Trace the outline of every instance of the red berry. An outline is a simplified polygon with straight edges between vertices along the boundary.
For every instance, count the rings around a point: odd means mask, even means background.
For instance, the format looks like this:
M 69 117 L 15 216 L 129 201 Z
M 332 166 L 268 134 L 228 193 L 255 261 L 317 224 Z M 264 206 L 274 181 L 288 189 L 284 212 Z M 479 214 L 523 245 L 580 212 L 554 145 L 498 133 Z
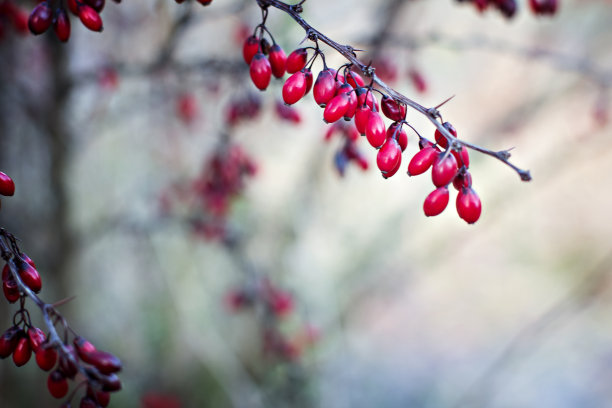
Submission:
M 460 152 L 457 152 L 455 149 L 451 150 L 451 152 L 455 158 L 456 159 L 458 168 L 460 168 L 464 166 L 469 169 L 469 164 L 470 162 L 468 149 L 464 146 L 462 146 Z
M 358 102 L 359 106 L 366 105 L 372 110 L 379 111 L 379 106 L 374 93 L 370 90 L 363 88 L 356 88 L 356 92 L 358 96 Z
M 335 85 L 335 80 L 333 75 L 329 69 L 323 69 L 319 74 L 315 82 L 313 90 L 313 96 L 316 102 L 319 106 L 324 107 L 335 95 L 336 88 Z
M 68 392 L 69 387 L 66 378 L 59 370 L 54 370 L 56 371 L 51 372 L 48 378 L 47 382 L 47 386 L 49 391 L 52 396 L 58 399 L 63 398 Z
M 77 4 L 77 0 L 67 0 L 67 4 L 68 8 L 72 14 L 73 13 L 76 16 L 78 16 L 78 11 L 79 5 Z
M 286 104 L 291 105 L 295 103 L 301 99 L 305 95 L 306 87 L 306 77 L 303 71 L 298 71 L 289 77 L 285 82 L 283 86 L 282 93 L 283 100 Z
M 436 129 L 435 133 L 435 137 L 436 143 L 445 149 L 448 147 L 448 141 L 446 137 L 437 129 Z M 447 122 L 443 122 L 443 127 L 447 129 L 454 137 L 457 137 L 457 132 L 456 130 L 451 123 Z
M 90 30 L 94 31 L 99 32 L 103 31 L 103 25 L 102 20 L 99 14 L 93 8 L 89 6 L 84 4 L 80 4 L 78 8 L 78 15 L 80 19 L 84 26 Z
M 39 328 L 35 327 L 30 327 L 27 332 L 30 344 L 31 349 L 35 352 L 37 352 L 42 344 L 46 341 L 46 336 L 43 331 Z
M 398 142 L 401 148 L 402 152 L 406 149 L 408 142 L 408 135 L 404 129 L 398 129 L 400 125 L 398 122 L 394 122 L 388 127 L 386 134 L 387 139 L 394 137 Z
M 87 387 L 86 395 L 93 400 L 100 406 L 103 407 L 107 407 L 110 401 L 110 395 L 108 392 L 100 391 L 94 391 L 91 387 Z
M 57 351 L 53 347 L 46 348 L 43 346 L 38 349 L 35 354 L 35 357 L 37 364 L 42 370 L 47 371 L 51 370 L 55 365 L 57 361 L 58 355 Z
M 461 191 L 462 188 L 467 188 L 471 187 L 472 183 L 472 178 L 471 174 L 467 171 L 462 171 L 457 174 L 453 180 L 453 185 L 456 190 Z
M 432 169 L 432 180 L 435 186 L 439 187 L 448 185 L 453 179 L 457 173 L 457 163 L 453 155 L 442 152 L 438 156 L 434 162 Z
M 53 25 L 54 31 L 56 35 L 60 41 L 65 42 L 69 39 L 71 31 L 70 21 L 66 11 L 64 8 L 57 8 L 55 18 L 53 21 Z
M 355 125 L 358 131 L 362 135 L 366 135 L 366 127 L 370 116 L 373 111 L 366 105 L 359 105 L 356 110 L 354 118 Z
M 270 82 L 272 73 L 270 63 L 263 53 L 257 52 L 253 58 L 250 64 L 250 76 L 253 82 L 257 88 L 261 90 L 265 90 L 268 86 Z
M 13 326 L 4 332 L 0 338 L 0 358 L 4 359 L 13 353 L 20 337 L 20 333 L 22 333 L 22 329 L 17 326 Z
M 250 64 L 252 60 L 255 55 L 259 50 L 260 42 L 259 38 L 251 34 L 245 41 L 243 48 L 243 57 L 246 63 Z
M 280 78 L 284 76 L 285 72 L 285 67 L 287 58 L 284 51 L 278 44 L 274 44 L 271 48 L 269 53 L 268 58 L 270 62 L 272 73 L 276 78 Z
M 401 157 L 399 161 L 398 159 L 396 166 L 389 172 L 385 174 L 384 173 L 382 174 L 384 179 L 386 179 L 393 176 L 395 174 L 396 174 L 399 169 L 401 165 Z
M 381 109 L 384 115 L 388 118 L 394 121 L 400 121 L 405 119 L 406 113 L 406 106 L 401 104 L 393 99 L 385 95 L 384 94 L 381 103 Z
M 30 346 L 29 339 L 25 333 L 21 330 L 17 343 L 13 352 L 13 360 L 16 366 L 19 367 L 25 365 L 29 360 L 31 356 L 32 352 Z
M 307 61 L 307 50 L 304 48 L 299 48 L 294 51 L 287 57 L 286 64 L 286 69 L 287 73 L 292 74 L 302 70 L 305 66 Z
M 82 337 L 78 336 L 74 338 L 73 343 L 75 349 L 79 357 L 84 361 L 91 364 L 91 361 L 88 360 L 88 354 L 97 350 L 93 344 Z
M 189 93 L 185 93 L 180 95 L 177 101 L 176 106 L 176 111 L 178 116 L 183 123 L 187 125 L 194 122 L 198 118 L 199 110 L 197 98 L 193 94 Z
M 419 71 L 414 68 L 413 68 L 409 70 L 408 75 L 413 85 L 417 91 L 417 92 L 421 93 L 425 93 L 427 90 L 427 84 L 423 76 Z
M 427 146 L 415 154 L 409 163 L 408 168 L 408 174 L 411 176 L 419 175 L 427 171 L 431 167 L 433 163 L 436 159 L 438 152 L 433 146 Z
M 443 212 L 448 204 L 449 200 L 449 192 L 447 187 L 439 187 L 429 194 L 426 198 L 423 205 L 423 209 L 426 216 L 435 216 Z
M 44 33 L 51 26 L 52 20 L 52 11 L 48 3 L 46 1 L 37 5 L 33 10 L 29 16 L 28 21 L 28 26 L 30 30 L 33 34 L 38 35 Z
M 346 92 L 349 97 L 349 100 L 347 109 L 344 115 L 344 120 L 349 121 L 355 115 L 358 104 L 358 99 L 355 91 L 352 88 Z M 346 88 L 342 87 L 339 89 L 345 89 L 351 87 L 347 83 Z
M 111 374 L 106 376 L 101 379 L 102 387 L 102 391 L 107 392 L 112 392 L 119 391 L 122 387 L 121 382 L 119 378 L 116 374 Z
M 386 139 L 386 130 L 383 118 L 376 112 L 371 112 L 366 128 L 366 136 L 369 143 L 374 147 L 378 149 L 383 145 Z
M 332 98 L 326 105 L 324 111 L 323 115 L 325 123 L 332 123 L 337 121 L 344 116 L 349 107 L 350 99 L 348 93 L 341 93 Z
M 18 260 L 17 263 L 19 276 L 25 285 L 29 287 L 32 291 L 36 293 L 40 292 L 42 287 L 42 283 L 40 275 L 36 269 L 26 262 Z
M 558 0 L 529 0 L 530 7 L 533 13 L 537 15 L 552 15 L 556 13 L 558 6 Z
M 388 175 L 391 171 L 397 167 L 397 163 L 401 161 L 401 154 L 402 152 L 400 146 L 397 141 L 393 138 L 388 138 L 380 149 L 377 154 L 377 165 L 380 170 L 384 175 Z
M 478 196 L 473 189 L 469 188 L 463 188 L 459 193 L 456 200 L 456 206 L 459 216 L 469 224 L 475 223 L 479 218 L 481 214 L 481 202 Z
M 106 375 L 120 371 L 122 367 L 121 361 L 117 357 L 110 353 L 103 351 L 96 350 L 91 352 L 87 353 L 87 359 L 83 359 L 87 362 L 93 365 L 102 373 Z
M 276 114 L 283 120 L 296 124 L 301 122 L 301 118 L 300 114 L 298 110 L 292 107 L 287 105 L 280 101 L 275 104 L 276 110 Z
M 352 71 L 348 71 L 346 82 L 354 88 L 364 87 L 365 83 L 363 79 L 358 73 Z
M 304 71 L 306 79 L 306 89 L 305 94 L 309 94 L 307 93 L 311 90 L 313 83 L 313 75 L 310 69 L 309 68 L 305 68 Z
M 74 378 L 78 372 L 78 368 L 77 364 L 78 358 L 76 351 L 72 345 L 65 346 L 66 347 L 70 356 L 73 358 L 71 359 L 66 355 L 62 353 L 59 358 L 59 363 L 58 370 L 66 377 L 70 378 Z
M 15 185 L 13 181 L 9 176 L 2 172 L 0 172 L 0 195 L 9 196 L 10 196 L 14 195 L 15 189 Z

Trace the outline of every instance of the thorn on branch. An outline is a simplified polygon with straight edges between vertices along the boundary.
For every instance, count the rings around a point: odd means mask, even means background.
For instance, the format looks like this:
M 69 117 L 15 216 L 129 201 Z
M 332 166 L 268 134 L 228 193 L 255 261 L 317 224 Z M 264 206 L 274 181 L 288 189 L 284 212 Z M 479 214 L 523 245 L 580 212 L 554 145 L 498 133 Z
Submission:
M 312 29 L 308 29 L 307 34 L 308 39 L 314 42 L 317 42 L 318 40 L 318 36 L 316 32 Z
M 509 150 L 505 150 L 503 151 L 499 151 L 497 154 L 497 155 L 501 160 L 506 161 L 511 157 L 511 152 L 510 154 Z

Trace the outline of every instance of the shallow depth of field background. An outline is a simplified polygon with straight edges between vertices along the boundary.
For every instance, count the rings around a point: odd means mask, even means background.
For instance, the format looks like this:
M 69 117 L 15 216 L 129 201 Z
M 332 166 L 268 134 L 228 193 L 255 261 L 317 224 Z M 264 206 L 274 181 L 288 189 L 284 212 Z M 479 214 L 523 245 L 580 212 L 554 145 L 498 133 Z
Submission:
M 472 151 L 473 184 L 483 203 L 482 219 L 469 227 L 456 215 L 453 191 L 448 209 L 436 218 L 425 218 L 421 202 L 433 188 L 428 175 L 408 179 L 405 168 L 418 146 L 412 136 L 399 173 L 384 181 L 375 166 L 375 151 L 361 141 L 372 167 L 366 173 L 351 165 L 342 179 L 331 164 L 340 140 L 324 143 L 322 113 L 309 95 L 297 105 L 304 118 L 298 127 L 276 121 L 272 109 L 283 83 L 276 80 L 262 96 L 265 108 L 259 119 L 238 128 L 234 138 L 257 160 L 261 169 L 232 209 L 231 223 L 246 237 L 248 258 L 295 295 L 296 311 L 285 324 L 290 332 L 307 321 L 320 331 L 320 340 L 299 359 L 300 381 L 290 398 L 280 392 L 291 380 L 283 366 L 262 358 L 260 335 L 251 313 L 230 314 L 223 302 L 226 292 L 244 280 L 230 255 L 219 244 L 196 238 L 182 222 L 159 214 L 159 196 L 170 184 L 195 177 L 219 138 L 227 98 L 254 87 L 248 79 L 193 72 L 179 79 L 172 72 L 121 77 L 116 91 L 101 90 L 95 77 L 85 77 L 70 96 L 68 126 L 72 133 L 64 182 L 69 192 L 69 227 L 79 244 L 65 272 L 65 285 L 53 285 L 45 273 L 45 252 L 55 235 L 45 228 L 53 195 L 45 181 L 50 158 L 37 141 L 45 136 L 22 114 L 5 118 L 0 169 L 13 176 L 17 184 L 17 196 L 2 201 L 1 225 L 16 233 L 43 273 L 43 298 L 49 302 L 76 294 L 76 299 L 60 309 L 78 332 L 122 358 L 124 390 L 113 397 L 111 406 L 136 407 L 148 392 L 174 396 L 185 407 L 464 407 L 603 407 L 612 399 L 612 310 L 611 128 L 602 125 L 593 113 L 611 96 L 591 79 L 596 77 L 612 79 L 612 12 L 609 1 L 563 1 L 557 17 L 536 19 L 521 0 L 519 14 L 510 23 L 493 10 L 480 16 L 470 5 L 447 0 L 405 2 L 389 36 L 405 46 L 385 46 L 384 53 L 396 61 L 401 72 L 416 66 L 428 81 L 428 91 L 420 96 L 405 76 L 394 88 L 429 107 L 455 95 L 441 110 L 463 139 L 494 149 L 513 148 L 513 163 L 531 170 L 534 180 L 524 184 L 508 166 Z M 88 32 L 74 20 L 68 69 L 78 76 L 109 63 L 144 64 L 152 59 L 181 6 L 169 1 L 134 0 L 105 6 L 103 35 Z M 238 60 L 242 52 L 232 39 L 238 22 L 259 23 L 260 13 L 253 3 L 237 13 L 228 13 L 239 0 L 225 0 L 203 9 L 194 3 L 195 21 L 180 38 L 175 58 L 186 62 L 217 56 L 224 60 Z M 336 41 L 362 47 L 378 29 L 388 1 L 306 1 L 304 18 Z M 9 359 L 0 363 L 0 407 L 54 406 L 45 389 L 46 376 L 32 362 L 18 370 Z M 13 38 L 21 57 L 0 62 L 24 67 L 19 79 L 32 89 L 46 68 L 40 54 L 45 38 Z M 268 26 L 288 53 L 304 38 L 303 31 L 281 12 L 271 9 Z M 201 116 L 189 127 L 175 117 L 175 96 L 186 89 L 196 93 Z M 433 127 L 411 110 L 407 117 L 424 136 L 433 137 Z M 9 326 L 9 306 L 0 302 L 1 329 Z M 330 51 L 327 63 L 336 66 L 342 61 Z M 11 103 L 7 92 L 1 103 Z

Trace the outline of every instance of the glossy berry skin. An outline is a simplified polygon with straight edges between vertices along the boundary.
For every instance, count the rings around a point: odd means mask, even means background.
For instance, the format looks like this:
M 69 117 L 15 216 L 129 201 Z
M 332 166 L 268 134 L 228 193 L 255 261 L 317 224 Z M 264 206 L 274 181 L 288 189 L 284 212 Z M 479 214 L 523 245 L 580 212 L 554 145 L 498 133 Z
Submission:
M 68 382 L 64 376 L 59 370 L 54 370 L 56 371 L 51 372 L 48 378 L 47 383 L 47 387 L 51 395 L 55 398 L 59 399 L 64 397 L 68 392 L 69 387 Z
M 25 285 L 29 287 L 32 291 L 36 293 L 40 292 L 42 287 L 42 283 L 40 275 L 36 269 L 26 262 L 18 261 L 18 268 L 19 276 Z
M 403 129 L 398 130 L 399 124 L 398 122 L 394 122 L 388 127 L 386 134 L 387 139 L 394 137 L 400 145 L 402 153 L 407 148 L 408 142 L 408 136 L 405 130 Z
M 105 392 L 113 392 L 121 390 L 122 386 L 121 382 L 119 378 L 116 374 L 111 374 L 101 379 L 102 387 L 102 391 Z
M 266 57 L 261 52 L 257 52 L 253 58 L 250 65 L 250 76 L 253 82 L 257 88 L 261 90 L 265 90 L 268 86 L 270 82 L 272 74 L 270 63 Z
M 464 188 L 470 188 L 472 185 L 472 178 L 471 174 L 467 171 L 460 171 L 455 177 L 453 180 L 453 186 L 457 191 L 461 191 Z
M 324 107 L 335 95 L 336 90 L 334 77 L 332 73 L 329 69 L 323 69 L 319 74 L 314 84 L 313 92 L 313 96 L 316 102 L 320 107 Z
M 100 13 L 103 9 L 105 5 L 105 0 L 83 0 L 84 4 L 85 3 L 94 9 L 96 12 Z
M 13 326 L 4 332 L 0 338 L 0 358 L 4 359 L 12 354 L 21 336 L 22 329 L 16 326 Z
M 253 58 L 258 51 L 260 46 L 260 42 L 258 37 L 252 35 L 247 38 L 243 46 L 243 58 L 246 63 L 250 64 Z
M 77 0 L 67 0 L 66 2 L 69 10 L 73 15 L 78 16 L 78 7 Z
M 388 118 L 394 121 L 400 121 L 405 119 L 406 113 L 406 106 L 400 104 L 396 101 L 388 96 L 384 95 L 381 101 L 381 109 L 384 115 Z
M 325 123 L 332 123 L 337 121 L 344 116 L 346 112 L 349 107 L 349 95 L 345 93 L 342 93 L 337 95 L 328 102 L 324 110 L 323 116 Z
M 59 40 L 63 42 L 67 42 L 70 36 L 71 31 L 71 27 L 69 18 L 64 8 L 57 8 L 55 18 L 53 22 L 53 28 L 56 35 Z
M 396 168 L 398 164 L 401 160 L 401 149 L 399 143 L 393 138 L 389 138 L 383 145 L 380 149 L 377 154 L 377 165 L 382 174 L 386 175 Z
M 448 204 L 449 200 L 449 191 L 447 187 L 439 187 L 429 194 L 426 198 L 423 205 L 423 209 L 426 216 L 435 216 L 439 214 L 444 211 Z
M 462 146 L 460 151 L 458 153 L 455 149 L 451 150 L 451 154 L 456 158 L 458 168 L 464 167 L 469 168 L 470 161 L 468 149 L 464 146 Z
M 481 214 L 481 202 L 478 196 L 473 189 L 469 188 L 463 188 L 459 193 L 456 200 L 456 206 L 459 216 L 469 224 L 475 223 L 479 218 Z
M 0 172 L 0 195 L 9 196 L 13 196 L 15 191 L 15 185 L 13 181 L 9 176 L 2 172 Z
M 103 31 L 103 25 L 102 20 L 99 14 L 91 7 L 82 3 L 78 8 L 78 16 L 81 21 L 85 27 L 92 31 L 100 32 Z
M 351 88 L 351 89 L 346 91 L 346 93 L 349 97 L 349 104 L 347 110 L 344 115 L 344 119 L 347 121 L 351 121 L 349 120 L 354 117 L 358 104 L 358 99 L 355 91 Z M 350 85 L 346 85 L 340 88 L 340 92 L 341 91 L 345 89 L 350 88 Z
M 358 73 L 351 71 L 347 73 L 346 82 L 352 87 L 356 89 L 357 88 L 364 87 L 365 83 L 363 79 Z
M 368 120 L 366 128 L 366 137 L 368 141 L 372 146 L 376 148 L 380 148 L 384 144 L 386 140 L 386 130 L 384 122 L 382 117 L 376 112 L 372 112 Z
M 427 171 L 432 165 L 436 159 L 439 152 L 432 146 L 426 146 L 414 155 L 409 163 L 408 168 L 408 175 L 413 176 L 421 174 Z
M 32 352 L 29 341 L 29 338 L 23 333 L 20 335 L 14 350 L 13 353 L 13 360 L 16 366 L 19 367 L 24 365 L 30 360 Z
M 400 160 L 397 161 L 397 163 L 393 169 L 389 172 L 385 174 L 385 173 L 382 174 L 384 179 L 390 178 L 391 177 L 395 174 L 396 174 L 399 169 L 401 165 L 401 158 L 400 156 Z
M 438 156 L 434 162 L 432 169 L 432 181 L 436 187 L 440 187 L 448 185 L 453 179 L 457 173 L 457 163 L 453 155 L 448 154 L 447 156 L 445 152 L 441 152 Z
M 440 146 L 445 149 L 448 147 L 448 141 L 446 137 L 438 130 L 436 129 L 435 133 L 435 137 L 436 143 Z M 443 122 L 443 127 L 447 129 L 454 137 L 457 137 L 457 132 L 456 130 L 451 123 L 447 122 Z
M 51 26 L 52 22 L 52 12 L 51 8 L 47 2 L 42 2 L 35 7 L 29 16 L 28 21 L 28 28 L 33 34 L 38 35 L 44 33 Z
M 310 69 L 305 67 L 304 72 L 306 80 L 306 89 L 305 94 L 309 94 L 308 93 L 311 89 L 313 85 L 313 75 Z
M 35 352 L 37 352 L 42 344 L 46 341 L 46 336 L 43 331 L 39 328 L 35 327 L 30 327 L 27 332 L 28 337 L 31 349 Z
M 302 70 L 305 66 L 307 61 L 307 50 L 304 48 L 300 48 L 295 50 L 287 57 L 286 64 L 285 68 L 286 68 L 287 73 L 292 74 Z
M 96 350 L 92 352 L 87 353 L 87 357 L 86 361 L 91 364 L 95 366 L 101 373 L 105 374 L 109 374 L 117 372 L 121 370 L 122 366 L 121 361 L 117 357 L 110 353 L 103 351 Z
M 290 76 L 285 82 L 283 86 L 282 93 L 283 100 L 285 104 L 290 105 L 294 104 L 298 101 L 305 95 L 306 89 L 306 77 L 303 71 L 299 71 Z
M 278 44 L 274 44 L 271 48 L 268 57 L 274 77 L 278 78 L 282 78 L 284 76 L 287 57 L 284 51 Z
M 366 105 L 358 105 L 354 117 L 354 121 L 358 132 L 362 135 L 366 135 L 366 128 L 370 115 L 373 111 Z
M 53 348 L 48 348 L 40 347 L 35 354 L 35 359 L 37 364 L 42 370 L 47 371 L 51 370 L 55 365 L 57 361 L 58 357 L 57 351 Z
M 2 285 L 3 283 L 3 292 L 6 298 L 9 303 L 14 303 L 19 299 L 21 295 L 17 283 L 12 277 L 6 280 L 3 280 Z

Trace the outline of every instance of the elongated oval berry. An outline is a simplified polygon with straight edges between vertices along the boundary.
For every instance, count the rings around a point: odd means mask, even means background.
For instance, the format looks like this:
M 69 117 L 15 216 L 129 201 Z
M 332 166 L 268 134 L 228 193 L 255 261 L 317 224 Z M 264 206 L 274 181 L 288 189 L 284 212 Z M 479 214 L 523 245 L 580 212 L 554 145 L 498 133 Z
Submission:
M 457 162 L 458 169 L 465 165 L 466 168 L 470 168 L 469 167 L 470 162 L 468 149 L 464 146 L 462 146 L 460 151 L 459 152 L 454 149 L 451 152 Z
M 19 272 L 19 276 L 25 285 L 29 287 L 32 291 L 36 293 L 40 292 L 42 287 L 42 283 L 40 275 L 36 269 L 26 262 L 20 261 L 18 263 Z
M 44 33 L 51 26 L 52 20 L 52 12 L 51 8 L 46 1 L 37 5 L 33 10 L 29 16 L 28 21 L 28 28 L 33 34 L 38 35 Z
M 427 146 L 415 154 L 409 163 L 408 168 L 408 175 L 413 176 L 421 174 L 427 171 L 431 167 L 433 163 L 436 159 L 438 152 L 433 146 Z
M 250 65 L 250 75 L 253 82 L 257 88 L 261 90 L 265 90 L 268 86 L 270 82 L 272 73 L 270 63 L 263 53 L 257 52 L 253 58 Z
M 44 345 L 38 349 L 35 354 L 35 359 L 37 364 L 42 370 L 47 371 L 51 370 L 55 365 L 58 358 L 58 353 L 53 347 L 45 348 Z
M 446 137 L 437 129 L 436 129 L 435 133 L 435 137 L 436 143 L 440 146 L 445 149 L 448 147 L 448 141 Z M 454 137 L 457 137 L 457 132 L 453 125 L 452 124 L 448 122 L 444 122 L 443 127 L 447 129 Z
M 448 204 L 449 200 L 449 191 L 447 187 L 439 187 L 429 194 L 426 198 L 423 205 L 423 209 L 426 216 L 435 216 L 439 214 L 444 211 Z
M 275 105 L 275 111 L 278 117 L 282 120 L 293 123 L 297 124 L 301 122 L 301 117 L 300 112 L 296 109 L 281 102 L 282 101 L 277 101 Z
M 479 218 L 481 214 L 481 202 L 478 196 L 475 191 L 471 188 L 463 188 L 459 193 L 456 200 L 456 206 L 459 216 L 469 224 L 475 223 Z
M 351 88 L 352 89 L 346 92 L 349 97 L 349 100 L 347 109 L 344 115 L 344 119 L 347 121 L 354 117 L 358 104 L 358 99 L 354 90 Z M 346 85 L 346 87 L 351 87 L 348 85 Z M 339 89 L 341 90 L 344 88 L 342 87 Z
M 102 373 L 106 375 L 117 372 L 121 370 L 122 366 L 120 359 L 110 353 L 103 351 L 96 350 L 92 352 L 87 353 L 87 362 L 93 365 Z
M 78 372 L 78 368 L 76 364 L 78 360 L 78 357 L 74 347 L 71 345 L 65 346 L 72 359 L 67 356 L 69 355 L 60 354 L 58 368 L 65 377 L 73 379 Z
M 305 67 L 304 72 L 306 80 L 306 87 L 305 96 L 311 90 L 313 83 L 313 75 L 310 69 Z
M 37 352 L 42 344 L 46 341 L 46 336 L 40 328 L 36 327 L 30 327 L 27 332 L 28 337 L 31 349 L 35 352 Z
M 306 90 L 306 79 L 305 75 L 303 71 L 298 71 L 289 77 L 285 82 L 283 86 L 282 93 L 283 100 L 287 105 L 291 105 L 295 103 L 301 99 L 304 95 Z
M 376 148 L 380 148 L 384 143 L 386 139 L 386 130 L 383 118 L 376 112 L 371 112 L 366 128 L 366 136 L 368 141 L 372 146 Z
M 78 16 L 78 7 L 77 0 L 67 0 L 67 5 L 69 10 L 73 15 Z
M 399 103 L 393 99 L 385 95 L 384 94 L 381 103 L 381 109 L 384 115 L 388 118 L 394 121 L 400 121 L 405 119 L 406 113 L 406 106 Z
M 385 174 L 384 173 L 382 174 L 384 179 L 390 178 L 391 177 L 395 174 L 396 174 L 399 169 L 401 165 L 401 158 L 400 156 L 400 160 L 398 160 L 394 168 L 389 172 Z
M 243 58 L 246 63 L 250 64 L 252 60 L 255 55 L 259 50 L 260 39 L 252 34 L 251 36 L 247 37 L 243 46 Z
M 342 94 L 337 95 L 328 102 L 324 110 L 323 116 L 325 123 L 332 123 L 337 121 L 344 116 L 349 106 L 349 95 L 345 93 L 340 93 Z
M 17 344 L 20 337 L 20 333 L 22 333 L 22 329 L 17 326 L 12 326 L 4 332 L 0 338 L 0 358 L 4 359 L 12 354 Z
M 358 132 L 362 135 L 366 135 L 366 128 L 370 115 L 373 111 L 366 105 L 359 105 L 356 110 L 354 118 L 355 125 Z
M 119 378 L 116 374 L 109 374 L 101 379 L 102 387 L 102 391 L 105 392 L 113 392 L 121 390 L 122 386 L 121 382 Z
M 292 74 L 296 72 L 300 71 L 305 67 L 307 60 L 307 50 L 304 48 L 300 48 L 295 50 L 287 57 L 286 64 L 286 69 L 287 73 Z
M 276 78 L 281 78 L 284 76 L 287 57 L 284 51 L 278 44 L 274 44 L 271 48 L 269 53 L 268 58 L 270 62 L 272 73 Z
M 92 362 L 88 360 L 88 354 L 97 350 L 93 344 L 81 336 L 76 336 L 73 341 L 74 348 L 75 348 L 79 357 L 84 361 L 92 365 Z
M 354 88 L 364 87 L 365 83 L 362 77 L 357 73 L 353 71 L 349 71 L 346 77 L 346 82 Z
M 11 277 L 8 279 L 3 281 L 3 292 L 6 298 L 9 303 L 14 303 L 19 299 L 21 295 L 17 284 L 15 280 Z
M 68 392 L 69 386 L 65 376 L 58 370 L 54 370 L 49 376 L 47 382 L 47 387 L 51 395 L 55 398 L 59 399 L 64 397 Z
M 13 360 L 16 366 L 19 367 L 24 365 L 28 362 L 31 357 L 32 351 L 30 347 L 29 339 L 25 333 L 21 332 L 22 334 L 20 335 L 14 350 L 13 353 Z
M 439 187 L 448 185 L 453 179 L 457 173 L 457 163 L 453 155 L 442 152 L 438 156 L 434 162 L 432 169 L 432 180 L 435 186 Z
M 65 42 L 69 39 L 71 31 L 70 21 L 67 13 L 64 8 L 58 8 L 56 11 L 55 18 L 53 21 L 53 25 L 54 31 L 57 37 L 60 41 Z
M 93 8 L 89 6 L 84 4 L 80 4 L 78 8 L 78 14 L 79 18 L 85 27 L 92 31 L 100 32 L 103 31 L 103 25 L 102 20 L 99 14 Z
M 90 398 L 94 400 L 98 405 L 102 407 L 106 407 L 109 405 L 110 399 L 110 395 L 108 392 L 100 391 L 96 391 L 89 386 L 87 388 L 86 395 Z
M 379 111 L 379 105 L 374 94 L 371 90 L 364 88 L 357 88 L 356 90 L 358 97 L 358 103 L 360 106 L 365 104 L 372 110 Z
M 313 96 L 316 102 L 320 107 L 324 107 L 335 95 L 336 88 L 335 87 L 335 80 L 333 75 L 329 69 L 323 69 L 319 74 L 314 84 L 313 92 Z
M 9 196 L 13 196 L 15 191 L 15 185 L 13 181 L 9 176 L 2 172 L 0 172 L 0 195 Z
M 454 188 L 458 191 L 460 191 L 464 188 L 470 188 L 472 185 L 472 177 L 469 171 L 460 171 L 455 177 L 453 180 L 453 184 Z
M 392 171 L 397 165 L 398 161 L 401 161 L 401 149 L 397 141 L 393 138 L 389 138 L 383 145 L 380 149 L 377 154 L 377 165 L 381 172 L 385 175 Z
M 529 0 L 530 7 L 533 13 L 537 15 L 552 15 L 556 13 L 558 6 L 558 0 Z
M 401 125 L 397 122 L 393 122 L 389 127 L 386 134 L 387 139 L 394 137 L 400 145 L 402 152 L 406 149 L 408 142 L 408 136 L 406 132 L 403 128 L 398 130 L 398 127 Z

